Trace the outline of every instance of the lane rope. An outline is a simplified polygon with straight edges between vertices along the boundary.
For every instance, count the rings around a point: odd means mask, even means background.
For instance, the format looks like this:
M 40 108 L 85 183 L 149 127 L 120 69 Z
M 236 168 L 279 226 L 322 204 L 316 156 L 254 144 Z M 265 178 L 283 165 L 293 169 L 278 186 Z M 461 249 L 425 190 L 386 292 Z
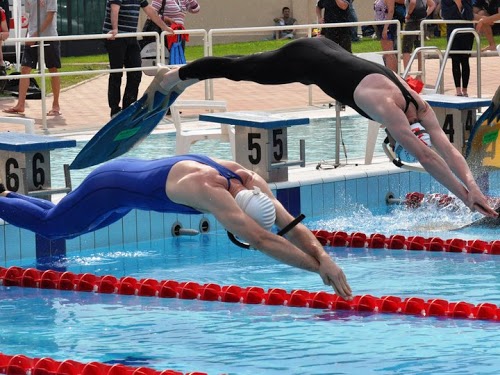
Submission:
M 468 240 L 457 238 L 443 239 L 439 237 L 407 236 L 397 234 L 388 236 L 379 233 L 367 234 L 361 232 L 329 231 L 320 229 L 311 231 L 323 246 L 359 248 L 377 249 L 400 250 L 429 251 L 439 252 L 472 253 L 500 255 L 500 240 L 486 241 L 478 239 Z M 405 199 L 401 203 L 411 208 L 417 208 L 424 202 L 434 204 L 438 207 L 448 209 L 456 204 L 455 199 L 445 194 L 430 194 L 426 195 L 417 192 L 407 193 Z
M 337 295 L 322 291 L 314 292 L 303 290 L 293 290 L 289 292 L 280 288 L 271 288 L 266 291 L 260 287 L 242 287 L 235 285 L 222 286 L 214 283 L 199 284 L 193 281 L 157 280 L 148 278 L 138 280 L 129 276 L 118 278 L 112 275 L 98 276 L 89 273 L 77 274 L 68 271 L 62 272 L 51 270 L 41 271 L 34 268 L 24 268 L 14 266 L 7 268 L 0 267 L 0 285 L 22 287 L 128 295 L 134 295 L 148 297 L 170 298 L 250 304 L 280 305 L 282 306 L 349 311 L 353 312 L 401 314 L 428 317 L 436 317 L 500 321 L 500 308 L 492 303 L 473 304 L 464 301 L 452 302 L 442 299 L 425 299 L 417 297 L 407 297 L 387 296 L 377 297 L 369 294 L 355 296 L 351 301 L 345 300 Z
M 133 367 L 120 364 L 111 365 L 106 363 L 94 362 L 83 363 L 72 360 L 57 361 L 51 358 L 46 357 L 42 358 L 32 358 L 22 355 L 8 355 L 0 352 L 0 373 L 8 375 L 208 375 L 207 373 L 201 372 L 190 372 L 186 373 L 173 370 L 167 370 L 159 371 L 151 368 L 143 367 Z

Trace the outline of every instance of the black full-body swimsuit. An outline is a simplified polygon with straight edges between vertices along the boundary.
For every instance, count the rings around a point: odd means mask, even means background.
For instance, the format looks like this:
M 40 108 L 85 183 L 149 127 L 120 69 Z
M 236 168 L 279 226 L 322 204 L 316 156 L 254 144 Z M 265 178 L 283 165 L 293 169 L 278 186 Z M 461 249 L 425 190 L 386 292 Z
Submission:
M 412 103 L 418 108 L 416 101 L 391 70 L 379 64 L 357 57 L 346 51 L 336 43 L 326 38 L 303 38 L 291 42 L 276 50 L 239 57 L 203 57 L 180 68 L 179 75 L 182 80 L 193 79 L 200 79 L 225 78 L 235 81 L 250 81 L 262 84 L 284 84 L 298 82 L 308 85 L 315 84 L 319 87 L 328 95 L 340 102 L 351 107 L 364 117 L 370 118 L 355 102 L 353 97 L 355 89 L 367 75 L 376 73 L 384 75 L 399 87 L 408 105 Z

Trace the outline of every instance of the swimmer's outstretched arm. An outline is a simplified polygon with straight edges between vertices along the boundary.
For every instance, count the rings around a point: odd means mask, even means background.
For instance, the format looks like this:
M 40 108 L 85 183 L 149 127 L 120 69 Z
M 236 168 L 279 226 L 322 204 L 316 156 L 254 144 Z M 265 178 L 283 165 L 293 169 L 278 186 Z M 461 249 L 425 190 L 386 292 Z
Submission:
M 352 299 L 352 291 L 341 268 L 336 265 L 309 229 L 300 224 L 289 232 L 290 241 L 264 229 L 243 212 L 230 197 L 226 197 L 227 207 L 221 210 L 211 210 L 215 217 L 227 230 L 248 243 L 254 248 L 286 264 L 320 274 L 325 285 L 331 286 L 340 297 L 347 299 Z M 283 227 L 294 219 L 289 215 L 290 220 L 283 226 L 277 221 L 278 226 Z
M 202 211 L 212 213 L 217 220 L 223 225 L 225 229 L 247 243 L 252 247 L 286 264 L 299 268 L 318 273 L 325 284 L 331 286 L 339 296 L 348 299 L 352 298 L 351 289 L 342 270 L 334 262 L 311 232 L 304 226 L 300 224 L 289 232 L 290 240 L 284 238 L 264 229 L 242 211 L 225 187 L 212 184 L 206 184 L 201 188 L 196 188 L 196 207 Z M 244 180 L 244 186 L 257 186 L 274 201 L 277 213 L 277 225 L 282 228 L 289 224 L 294 219 L 274 197 L 266 183 L 258 175 L 249 185 Z M 175 198 L 170 191 L 170 198 L 178 203 L 192 205 L 193 192 L 187 188 L 175 192 Z

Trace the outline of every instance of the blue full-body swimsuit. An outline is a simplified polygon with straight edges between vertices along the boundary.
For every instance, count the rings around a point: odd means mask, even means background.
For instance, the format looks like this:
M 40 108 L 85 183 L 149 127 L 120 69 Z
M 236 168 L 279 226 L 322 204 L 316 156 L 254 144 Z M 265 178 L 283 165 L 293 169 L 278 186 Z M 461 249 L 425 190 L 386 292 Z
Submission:
M 176 203 L 169 199 L 165 191 L 167 178 L 171 168 L 179 161 L 192 160 L 212 167 L 230 182 L 233 178 L 241 181 L 240 176 L 204 155 L 181 155 L 154 160 L 144 160 L 123 158 L 114 160 L 100 166 L 90 173 L 78 187 L 67 195 L 57 204 L 41 199 L 10 192 L 7 197 L 0 197 L 0 218 L 13 225 L 30 230 L 50 239 L 71 238 L 105 227 L 120 219 L 133 209 L 146 210 L 169 213 L 199 214 L 200 212 L 188 206 Z

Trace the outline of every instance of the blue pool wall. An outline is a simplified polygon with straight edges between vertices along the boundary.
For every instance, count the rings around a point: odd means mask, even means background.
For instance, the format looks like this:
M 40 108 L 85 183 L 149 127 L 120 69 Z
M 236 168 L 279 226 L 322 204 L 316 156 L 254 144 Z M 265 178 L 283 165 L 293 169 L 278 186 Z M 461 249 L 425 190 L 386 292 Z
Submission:
M 428 174 L 397 169 L 393 171 L 384 170 L 373 172 L 355 172 L 348 175 L 339 173 L 332 177 L 296 182 L 290 181 L 270 184 L 273 192 L 287 209 L 295 216 L 302 213 L 309 217 L 317 217 L 339 213 L 354 203 L 360 204 L 371 210 L 386 206 L 387 193 L 392 193 L 394 197 L 401 198 L 411 191 L 445 193 L 445 189 Z M 172 236 L 173 223 L 178 223 L 184 228 L 200 229 L 200 222 L 207 219 L 210 224 L 210 232 L 222 229 L 212 215 L 165 214 L 155 212 L 134 210 L 122 219 L 106 228 L 68 240 L 50 241 L 29 231 L 21 229 L 9 224 L 0 225 L 0 266 L 10 266 L 24 260 L 42 259 L 49 256 L 77 255 L 79 251 L 84 250 L 125 246 L 131 244 L 164 239 Z M 498 184 L 498 174 L 489 174 L 489 185 Z

